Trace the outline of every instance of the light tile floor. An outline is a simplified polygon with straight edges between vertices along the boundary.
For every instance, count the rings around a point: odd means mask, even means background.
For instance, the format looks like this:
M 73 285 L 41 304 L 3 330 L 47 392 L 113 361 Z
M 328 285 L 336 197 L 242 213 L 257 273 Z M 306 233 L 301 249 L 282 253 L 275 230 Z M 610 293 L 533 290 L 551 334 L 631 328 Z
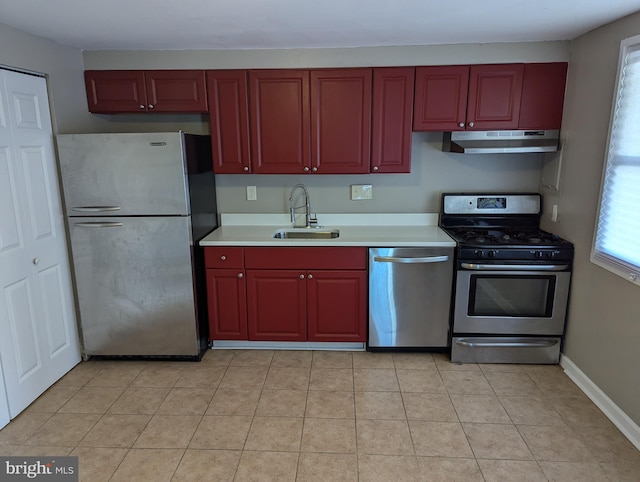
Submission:
M 252 481 L 483 481 L 640 481 L 640 454 L 557 366 L 453 364 L 442 354 L 398 354 L 357 352 L 209 350 L 202 362 L 91 361 L 78 365 L 0 432 L 0 453 L 4 455 L 79 455 L 80 479 L 88 481 Z

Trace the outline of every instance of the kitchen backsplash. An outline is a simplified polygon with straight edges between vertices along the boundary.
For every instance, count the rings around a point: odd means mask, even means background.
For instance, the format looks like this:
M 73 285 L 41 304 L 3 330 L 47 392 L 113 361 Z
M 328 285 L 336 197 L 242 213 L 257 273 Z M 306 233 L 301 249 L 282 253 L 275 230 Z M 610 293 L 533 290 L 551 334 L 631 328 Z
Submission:
M 391 212 L 438 212 L 441 192 L 472 191 L 537 191 L 542 161 L 541 154 L 467 155 L 441 152 L 442 133 L 434 132 L 412 134 L 412 165 L 410 174 L 324 175 L 217 175 L 218 212 L 248 213 L 265 212 L 287 212 L 289 188 L 301 181 L 309 188 L 312 210 L 318 212 L 350 213 Z M 372 200 L 350 200 L 351 184 L 372 184 Z M 245 190 L 248 185 L 257 186 L 257 201 L 248 201 Z

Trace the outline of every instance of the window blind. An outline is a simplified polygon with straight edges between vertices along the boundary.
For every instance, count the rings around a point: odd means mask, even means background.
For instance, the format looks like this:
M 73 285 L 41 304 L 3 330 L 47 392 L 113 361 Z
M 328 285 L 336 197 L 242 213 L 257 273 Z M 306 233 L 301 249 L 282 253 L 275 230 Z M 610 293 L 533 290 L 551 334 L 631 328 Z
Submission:
M 640 35 L 622 41 L 618 73 L 618 81 L 614 101 L 607 153 L 594 244 L 591 258 L 593 262 L 640 285 Z

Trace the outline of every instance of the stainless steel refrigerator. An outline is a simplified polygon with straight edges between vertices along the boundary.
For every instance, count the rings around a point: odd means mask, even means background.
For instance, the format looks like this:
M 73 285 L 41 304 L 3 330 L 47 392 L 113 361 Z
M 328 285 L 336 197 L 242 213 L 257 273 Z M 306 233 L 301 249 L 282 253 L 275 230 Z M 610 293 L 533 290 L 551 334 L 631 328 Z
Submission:
M 209 137 L 188 135 L 182 132 L 133 134 L 73 134 L 56 136 L 70 239 L 84 357 L 138 357 L 199 359 L 206 347 L 208 337 L 205 280 L 203 253 L 197 242 L 217 226 L 215 187 Z

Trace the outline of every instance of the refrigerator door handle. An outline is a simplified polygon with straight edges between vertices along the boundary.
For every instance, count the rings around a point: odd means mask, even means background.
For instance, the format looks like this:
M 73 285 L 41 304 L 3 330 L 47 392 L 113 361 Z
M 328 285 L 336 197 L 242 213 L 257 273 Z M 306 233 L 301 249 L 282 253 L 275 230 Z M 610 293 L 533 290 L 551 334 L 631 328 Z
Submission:
M 89 206 L 85 207 L 72 207 L 71 210 L 75 212 L 89 212 L 94 213 L 112 211 L 118 211 L 122 208 L 119 206 Z
M 119 227 L 123 226 L 123 222 L 78 222 L 73 224 L 75 225 L 73 226 L 86 227 L 96 228 L 111 227 Z

